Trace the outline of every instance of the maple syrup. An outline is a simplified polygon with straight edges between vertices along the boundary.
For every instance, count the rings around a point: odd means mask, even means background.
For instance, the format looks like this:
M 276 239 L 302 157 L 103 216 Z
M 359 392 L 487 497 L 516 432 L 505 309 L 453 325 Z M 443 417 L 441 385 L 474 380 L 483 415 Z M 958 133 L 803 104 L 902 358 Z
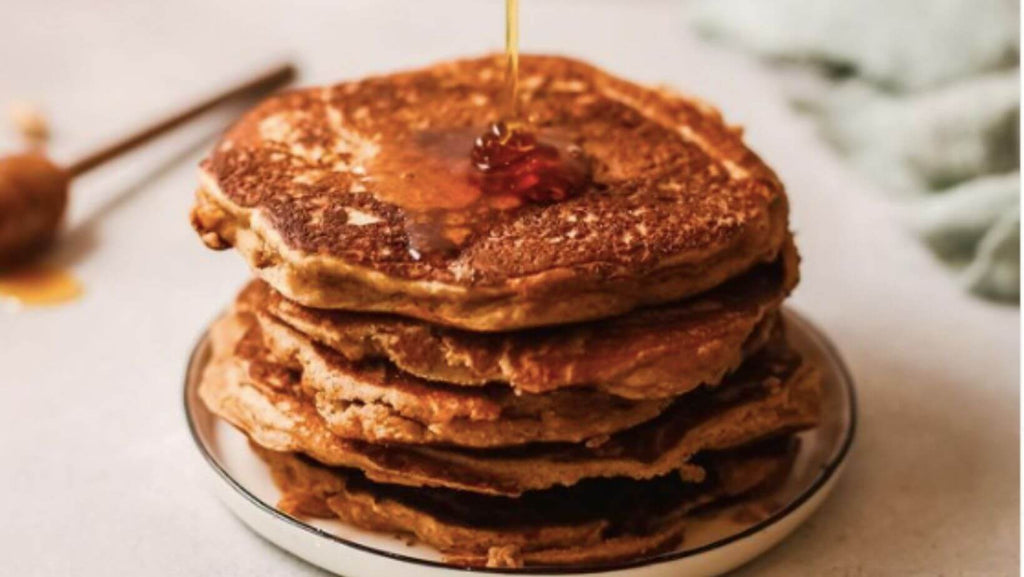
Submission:
M 506 102 L 503 116 L 485 128 L 427 130 L 398 136 L 383 143 L 372 163 L 367 181 L 379 198 L 402 208 L 405 212 L 410 254 L 416 259 L 444 257 L 456 252 L 472 237 L 484 233 L 508 215 L 509 211 L 529 203 L 550 203 L 564 200 L 582 192 L 590 183 L 590 168 L 580 148 L 556 132 L 534 128 L 521 120 L 518 74 L 518 0 L 506 0 Z
M 518 121 L 520 116 L 519 103 L 519 59 L 518 36 L 518 0 L 506 0 L 506 77 L 507 93 L 509 100 L 507 107 L 511 120 Z
M 485 194 L 507 194 L 534 202 L 557 202 L 581 192 L 589 182 L 588 168 L 578 148 L 571 150 L 562 143 L 546 142 L 521 119 L 519 100 L 518 0 L 506 0 L 506 53 L 507 117 L 494 122 L 474 142 L 471 158 L 477 173 L 474 179 Z
M 55 267 L 43 265 L 34 265 L 3 273 L 0 277 L 0 302 L 8 301 L 19 307 L 28 306 L 51 306 L 73 301 L 82 295 L 83 291 L 81 283 L 67 271 Z
M 470 157 L 477 172 L 473 179 L 487 195 L 503 194 L 539 203 L 562 201 L 582 191 L 588 184 L 589 168 L 579 148 L 565 144 L 539 140 L 536 133 L 504 122 L 496 122 L 476 140 Z

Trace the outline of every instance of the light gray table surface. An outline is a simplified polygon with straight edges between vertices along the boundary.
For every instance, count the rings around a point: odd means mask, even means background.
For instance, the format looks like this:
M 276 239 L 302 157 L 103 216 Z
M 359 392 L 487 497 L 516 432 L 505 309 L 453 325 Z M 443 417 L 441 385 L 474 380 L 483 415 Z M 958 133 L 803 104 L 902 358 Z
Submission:
M 745 57 L 704 45 L 687 30 L 679 4 L 672 2 L 525 0 L 521 42 L 526 51 L 550 51 L 579 56 L 638 81 L 667 84 L 715 102 L 730 121 L 746 126 L 749 143 L 780 173 L 792 198 L 793 224 L 804 259 L 803 280 L 791 303 L 825 329 L 844 354 L 859 385 L 862 427 L 848 469 L 831 500 L 787 542 L 739 572 L 743 575 L 901 576 L 992 576 L 1016 574 L 1019 561 L 1019 311 L 969 298 L 900 225 L 901 209 L 846 167 L 817 140 L 809 123 L 786 107 L 781 80 Z M 300 575 L 318 572 L 251 534 L 214 499 L 186 428 L 180 403 L 184 363 L 196 338 L 249 275 L 239 256 L 205 250 L 188 225 L 187 213 L 196 183 L 196 163 L 224 117 L 213 117 L 80 181 L 75 187 L 67 235 L 72 239 L 55 257 L 83 280 L 87 294 L 69 307 L 0 312 L 0 573 L 7 575 Z M 285 55 L 300 60 L 306 83 L 321 83 L 502 48 L 503 15 L 500 1 L 262 1 L 0 0 L 0 105 L 18 97 L 42 104 L 55 127 L 52 154 L 62 159 Z M 5 129 L 0 144 L 7 151 L 15 142 Z

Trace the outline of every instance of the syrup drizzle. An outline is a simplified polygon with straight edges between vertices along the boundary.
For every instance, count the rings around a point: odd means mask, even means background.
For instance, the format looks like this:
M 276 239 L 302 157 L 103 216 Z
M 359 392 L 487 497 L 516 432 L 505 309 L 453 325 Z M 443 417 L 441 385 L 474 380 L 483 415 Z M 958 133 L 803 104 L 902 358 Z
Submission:
M 518 0 L 506 0 L 506 99 L 503 116 L 486 127 L 420 131 L 384 143 L 373 161 L 367 182 L 379 198 L 402 208 L 405 213 L 409 253 L 415 260 L 445 258 L 453 255 L 474 236 L 483 234 L 515 209 L 527 203 L 548 203 L 562 201 L 581 192 L 589 185 L 590 167 L 579 147 L 557 132 L 535 128 L 522 120 L 519 89 Z
M 562 201 L 582 191 L 588 184 L 589 168 L 578 147 L 569 147 L 565 142 L 550 142 L 541 137 L 546 136 L 524 122 L 521 118 L 519 85 L 518 0 L 506 0 L 506 80 L 508 101 L 505 118 L 492 123 L 475 141 L 471 154 L 472 163 L 476 170 L 472 178 L 486 195 L 511 195 L 531 202 L 542 203 Z
M 520 117 L 519 94 L 519 64 L 518 17 L 519 13 L 518 0 L 506 0 L 506 82 L 509 101 L 507 106 L 510 119 L 518 124 Z

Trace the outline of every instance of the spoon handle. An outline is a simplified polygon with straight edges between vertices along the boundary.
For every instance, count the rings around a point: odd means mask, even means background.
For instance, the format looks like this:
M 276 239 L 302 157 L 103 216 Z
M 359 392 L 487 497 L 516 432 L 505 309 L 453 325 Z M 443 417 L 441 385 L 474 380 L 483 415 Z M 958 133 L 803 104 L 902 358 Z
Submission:
M 80 175 L 190 120 L 226 102 L 244 95 L 265 93 L 291 82 L 296 77 L 296 69 L 293 64 L 287 63 L 275 67 L 262 73 L 257 76 L 152 124 L 122 138 L 79 159 L 66 168 L 67 173 L 72 177 Z

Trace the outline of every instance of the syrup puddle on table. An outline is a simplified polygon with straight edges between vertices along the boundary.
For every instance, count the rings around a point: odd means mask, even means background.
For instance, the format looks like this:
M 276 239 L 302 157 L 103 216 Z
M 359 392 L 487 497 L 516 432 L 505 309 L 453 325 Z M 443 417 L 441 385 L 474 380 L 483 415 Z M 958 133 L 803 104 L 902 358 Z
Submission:
M 84 292 L 83 286 L 77 278 L 64 269 L 49 265 L 32 265 L 0 274 L 0 303 L 6 309 L 16 310 L 29 307 L 45 307 L 61 305 L 77 300 Z

